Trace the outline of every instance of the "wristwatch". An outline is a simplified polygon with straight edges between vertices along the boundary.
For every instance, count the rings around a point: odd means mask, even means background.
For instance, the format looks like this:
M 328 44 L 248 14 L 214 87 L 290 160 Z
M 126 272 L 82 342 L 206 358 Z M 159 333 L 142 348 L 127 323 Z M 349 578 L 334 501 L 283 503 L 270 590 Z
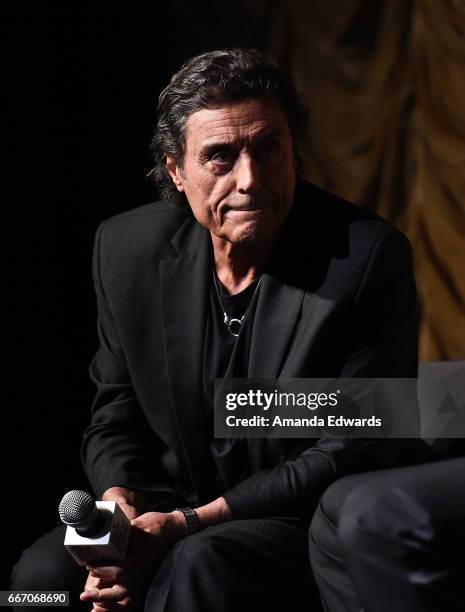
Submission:
M 181 508 L 175 508 L 174 510 L 182 513 L 185 519 L 186 525 L 185 534 L 186 536 L 197 532 L 203 529 L 203 527 L 197 514 L 193 508 L 187 507 Z

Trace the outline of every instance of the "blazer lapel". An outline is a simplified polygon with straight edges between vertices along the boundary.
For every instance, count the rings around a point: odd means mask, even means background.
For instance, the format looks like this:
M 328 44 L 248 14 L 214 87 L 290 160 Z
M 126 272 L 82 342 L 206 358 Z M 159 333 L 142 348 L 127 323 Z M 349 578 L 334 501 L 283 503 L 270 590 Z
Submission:
M 182 255 L 162 260 L 159 265 L 165 349 L 173 404 L 179 435 L 192 481 L 200 499 L 207 495 L 205 479 L 199 480 L 198 476 L 204 470 L 209 460 L 207 435 L 208 431 L 204 425 L 202 376 L 203 356 L 208 292 L 211 264 L 210 238 L 207 231 L 192 219 L 188 219 L 171 242 L 178 251 L 182 248 Z
M 258 298 L 251 341 L 248 377 L 253 378 L 277 378 L 281 372 L 299 315 L 305 293 L 302 289 L 284 284 L 268 273 L 264 273 Z

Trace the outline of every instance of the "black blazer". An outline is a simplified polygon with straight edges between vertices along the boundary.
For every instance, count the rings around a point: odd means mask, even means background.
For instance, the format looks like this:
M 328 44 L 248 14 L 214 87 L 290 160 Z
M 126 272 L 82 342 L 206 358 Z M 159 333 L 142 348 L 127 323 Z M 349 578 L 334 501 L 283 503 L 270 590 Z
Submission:
M 164 200 L 143 206 L 105 220 L 97 229 L 93 260 L 93 275 L 98 307 L 99 348 L 88 370 L 97 387 L 90 426 L 85 429 L 81 459 L 97 496 L 116 485 L 153 492 L 153 508 L 169 509 L 182 501 L 199 505 L 212 499 L 204 468 L 209 459 L 208 438 L 203 421 L 202 356 L 212 258 L 210 234 L 187 212 Z M 294 204 L 276 243 L 263 276 L 254 319 L 249 358 L 248 377 L 409 377 L 417 374 L 417 337 L 416 294 L 410 245 L 406 237 L 389 222 L 298 179 Z M 395 465 L 402 461 L 396 441 L 362 441 L 327 438 L 318 440 L 249 440 L 249 456 L 254 474 L 223 494 L 236 518 L 282 514 L 298 515 L 308 510 L 331 480 L 352 472 Z

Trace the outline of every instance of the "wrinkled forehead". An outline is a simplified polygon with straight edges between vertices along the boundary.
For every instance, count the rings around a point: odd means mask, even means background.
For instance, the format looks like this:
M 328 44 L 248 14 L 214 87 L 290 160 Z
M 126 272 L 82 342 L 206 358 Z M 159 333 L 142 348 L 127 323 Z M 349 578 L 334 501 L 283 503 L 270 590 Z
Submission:
M 186 123 L 185 152 L 195 152 L 206 145 L 222 142 L 240 144 L 250 142 L 268 135 L 278 138 L 290 138 L 290 131 L 287 118 L 280 104 L 273 96 L 263 98 L 251 99 L 236 103 L 230 103 L 214 109 L 201 109 L 191 114 Z

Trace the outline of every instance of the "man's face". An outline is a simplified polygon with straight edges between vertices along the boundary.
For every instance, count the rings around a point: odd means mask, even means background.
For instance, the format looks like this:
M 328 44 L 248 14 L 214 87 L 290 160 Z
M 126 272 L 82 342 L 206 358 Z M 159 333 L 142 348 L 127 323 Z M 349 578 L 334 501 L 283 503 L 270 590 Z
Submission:
M 187 121 L 184 163 L 181 169 L 173 158 L 167 156 L 168 170 L 179 191 L 184 191 L 195 218 L 213 234 L 234 244 L 266 241 L 277 234 L 292 204 L 295 186 L 295 170 L 292 138 L 286 116 L 277 100 L 272 96 L 261 99 L 251 99 L 214 109 L 203 109 L 192 114 Z

